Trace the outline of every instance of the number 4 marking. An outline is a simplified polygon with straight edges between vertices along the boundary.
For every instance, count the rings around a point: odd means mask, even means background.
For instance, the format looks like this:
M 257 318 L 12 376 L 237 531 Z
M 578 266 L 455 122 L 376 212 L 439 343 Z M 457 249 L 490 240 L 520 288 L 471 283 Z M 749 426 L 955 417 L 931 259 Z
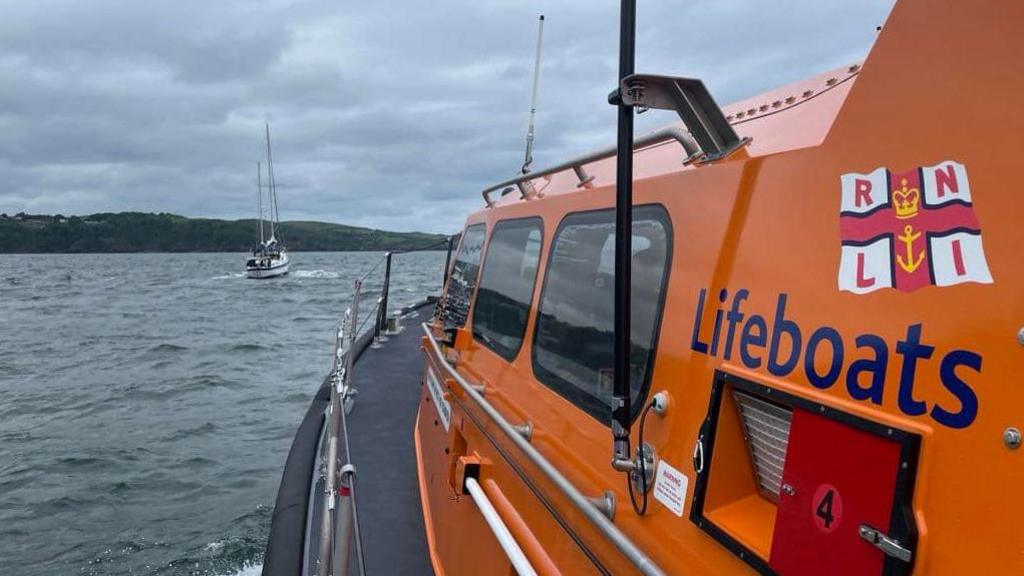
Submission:
M 816 512 L 817 516 L 824 521 L 824 527 L 827 531 L 834 521 L 834 517 L 832 514 L 833 501 L 835 493 L 834 489 L 828 491 L 819 503 Z
M 843 512 L 842 499 L 837 489 L 832 484 L 822 484 L 815 491 L 812 501 L 812 519 L 818 530 L 824 533 L 832 533 L 841 523 Z

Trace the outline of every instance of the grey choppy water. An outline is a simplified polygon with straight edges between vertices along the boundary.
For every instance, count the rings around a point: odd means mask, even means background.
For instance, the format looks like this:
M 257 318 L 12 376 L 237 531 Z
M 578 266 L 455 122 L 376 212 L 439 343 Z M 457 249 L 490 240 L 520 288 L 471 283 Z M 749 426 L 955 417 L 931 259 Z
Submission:
M 217 575 L 253 572 L 261 559 L 278 482 L 293 432 L 330 365 L 333 328 L 351 293 L 352 281 L 376 263 L 380 253 L 296 253 L 288 277 L 258 281 L 242 278 L 242 254 L 0 255 L 0 495 L 0 575 L 87 574 Z M 445 253 L 425 252 L 395 256 L 391 296 L 394 310 L 439 289 Z

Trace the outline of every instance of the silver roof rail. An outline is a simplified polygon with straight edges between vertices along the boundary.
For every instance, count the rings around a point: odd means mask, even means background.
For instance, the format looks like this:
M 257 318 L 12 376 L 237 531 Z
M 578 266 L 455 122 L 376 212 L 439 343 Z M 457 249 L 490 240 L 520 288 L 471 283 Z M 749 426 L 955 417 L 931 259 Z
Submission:
M 539 171 L 522 174 L 484 189 L 482 195 L 488 208 L 495 204 L 490 195 L 495 191 L 514 186 L 518 188 L 522 198 L 532 197 L 535 193 L 531 182 L 535 179 L 571 169 L 575 172 L 579 181 L 576 187 L 588 187 L 593 178 L 586 173 L 584 165 L 615 156 L 617 150 L 615 146 L 610 146 Z M 677 126 L 660 129 L 634 139 L 633 150 L 637 150 L 672 140 L 677 141 L 683 148 L 686 154 L 685 162 L 691 161 L 699 157 L 702 153 L 696 142 L 686 130 Z

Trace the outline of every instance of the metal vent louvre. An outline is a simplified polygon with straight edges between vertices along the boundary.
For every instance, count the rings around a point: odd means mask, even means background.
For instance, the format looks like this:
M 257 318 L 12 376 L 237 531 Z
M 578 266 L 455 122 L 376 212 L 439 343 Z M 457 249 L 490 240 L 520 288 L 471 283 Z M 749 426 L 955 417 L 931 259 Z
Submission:
M 775 501 L 779 498 L 792 418 L 792 409 L 777 405 L 743 392 L 732 390 L 733 397 L 737 405 L 746 441 L 753 465 L 756 479 L 763 494 Z

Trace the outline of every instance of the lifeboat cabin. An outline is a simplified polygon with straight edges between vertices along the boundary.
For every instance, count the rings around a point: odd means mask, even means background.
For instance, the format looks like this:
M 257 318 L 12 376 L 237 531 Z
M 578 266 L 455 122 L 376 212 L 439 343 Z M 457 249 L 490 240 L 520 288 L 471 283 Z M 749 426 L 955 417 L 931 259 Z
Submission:
M 453 247 L 441 300 L 389 319 L 390 340 L 379 348 L 340 345 L 335 368 L 297 437 L 279 499 L 264 574 L 339 574 L 345 567 L 377 574 L 620 574 L 741 575 L 1024 574 L 1024 454 L 1021 444 L 1024 355 L 1023 201 L 1013 182 L 1024 147 L 1019 87 L 1024 83 L 1024 3 L 998 1 L 906 0 L 897 3 L 867 59 L 720 108 L 699 80 L 626 73 L 609 98 L 620 109 L 620 144 L 491 186 Z M 669 125 L 653 133 L 630 137 L 636 108 L 660 110 Z M 352 387 L 360 389 L 350 413 L 344 409 Z M 289 473 L 301 478 L 286 492 Z

